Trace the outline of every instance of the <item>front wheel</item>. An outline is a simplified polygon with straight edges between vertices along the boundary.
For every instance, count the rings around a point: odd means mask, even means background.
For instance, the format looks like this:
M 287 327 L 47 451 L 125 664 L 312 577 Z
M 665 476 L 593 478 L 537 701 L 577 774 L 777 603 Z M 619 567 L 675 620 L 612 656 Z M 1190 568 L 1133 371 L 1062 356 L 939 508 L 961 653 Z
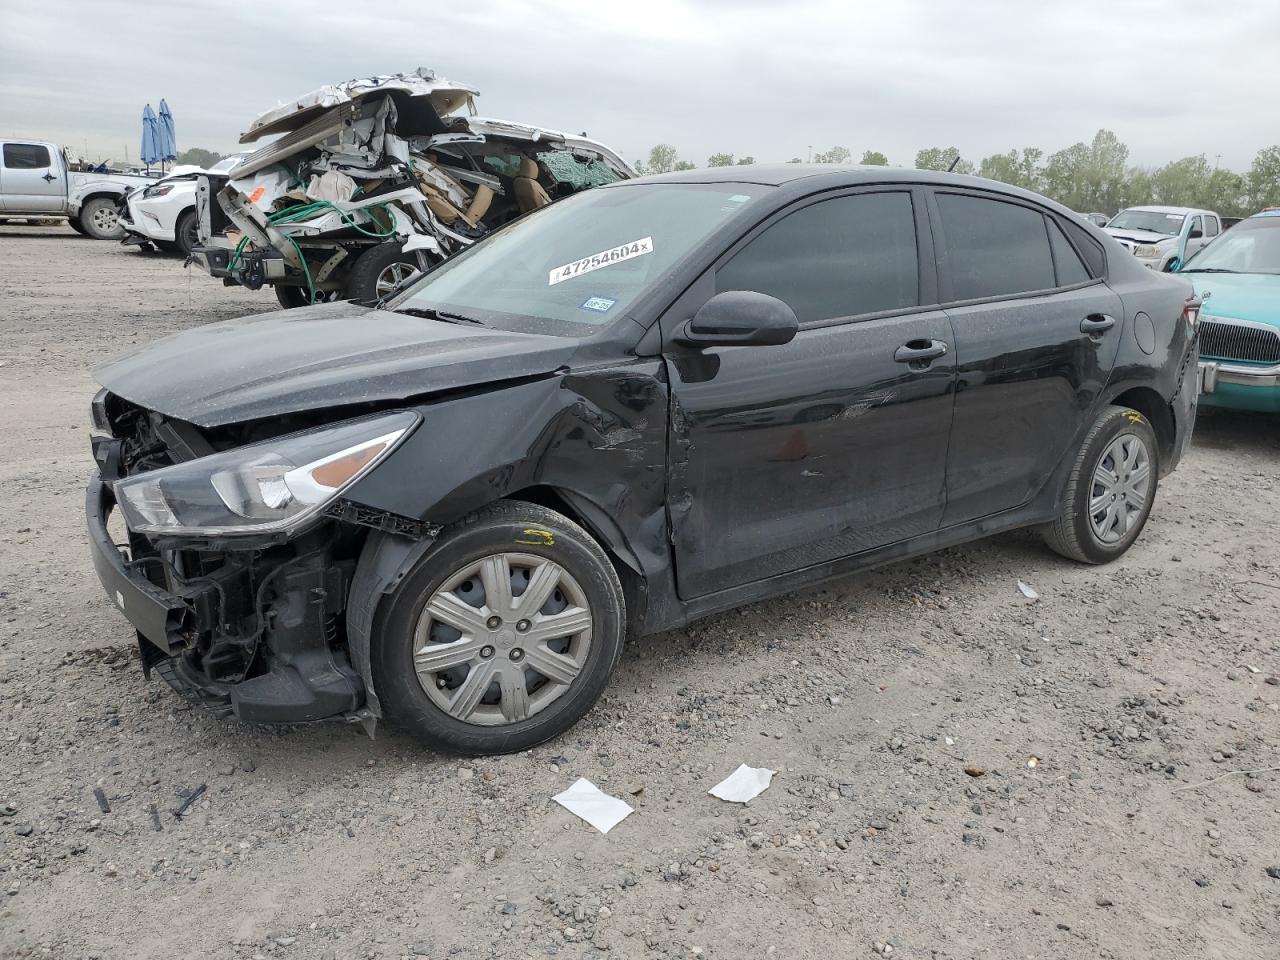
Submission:
M 1103 411 L 1087 434 L 1074 463 L 1059 508 L 1058 517 L 1043 530 L 1047 545 L 1061 555 L 1084 563 L 1097 564 L 1109 562 L 1124 554 L 1138 537 L 1149 516 L 1157 490 L 1159 474 L 1159 454 L 1154 431 L 1143 414 L 1129 407 L 1111 406 Z
M 195 245 L 199 242 L 197 217 L 194 208 L 182 213 L 177 219 L 175 225 L 175 240 L 176 252 L 189 257 Z
M 370 639 L 374 685 L 387 716 L 435 748 L 474 755 L 514 752 L 531 747 L 567 730 L 596 703 L 621 652 L 626 620 L 622 587 L 608 557 L 586 531 L 558 512 L 530 504 L 500 501 L 452 526 L 401 582 Z
M 86 235 L 94 239 L 103 240 L 122 239 L 126 233 L 120 224 L 116 201 L 110 198 L 100 197 L 88 201 L 81 209 L 79 219 Z
M 402 251 L 400 241 L 387 241 L 370 248 L 360 255 L 352 266 L 348 280 L 347 297 L 358 303 L 371 306 L 403 289 L 422 274 L 427 265 L 426 254 L 421 251 Z

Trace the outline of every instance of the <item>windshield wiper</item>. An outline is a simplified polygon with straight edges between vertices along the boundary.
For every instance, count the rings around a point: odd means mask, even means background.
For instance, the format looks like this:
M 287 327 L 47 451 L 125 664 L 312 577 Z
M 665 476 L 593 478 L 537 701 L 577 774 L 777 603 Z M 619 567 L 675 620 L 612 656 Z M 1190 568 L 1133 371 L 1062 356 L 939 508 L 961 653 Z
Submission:
M 404 307 L 391 312 L 451 323 L 487 326 L 484 322 L 476 318 L 439 310 L 432 308 Z
M 1192 267 L 1186 267 L 1178 271 L 1182 273 L 1191 272 L 1217 273 L 1234 274 L 1241 272 L 1239 271 L 1225 268 L 1207 267 L 1194 268 Z

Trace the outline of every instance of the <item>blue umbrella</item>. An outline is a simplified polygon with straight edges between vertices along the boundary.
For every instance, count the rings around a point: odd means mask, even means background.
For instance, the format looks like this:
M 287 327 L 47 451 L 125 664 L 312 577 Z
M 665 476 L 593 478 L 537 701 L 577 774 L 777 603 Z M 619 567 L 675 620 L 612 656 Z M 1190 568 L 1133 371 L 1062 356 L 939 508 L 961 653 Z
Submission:
M 162 98 L 160 102 L 159 113 L 159 131 L 162 136 L 161 148 L 162 160 L 175 160 L 177 156 L 176 137 L 174 118 L 166 101 Z
M 142 117 L 142 133 L 140 153 L 140 160 L 149 167 L 153 163 L 157 162 L 162 158 L 161 147 L 161 136 L 159 128 L 159 122 L 151 106 L 147 104 L 144 109 Z

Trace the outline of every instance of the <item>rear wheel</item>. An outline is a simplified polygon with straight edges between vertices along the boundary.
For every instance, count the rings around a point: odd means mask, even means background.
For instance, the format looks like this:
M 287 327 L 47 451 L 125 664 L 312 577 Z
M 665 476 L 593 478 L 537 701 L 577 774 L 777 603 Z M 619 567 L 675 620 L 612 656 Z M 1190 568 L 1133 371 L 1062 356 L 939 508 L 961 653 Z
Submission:
M 124 228 L 120 225 L 116 201 L 110 198 L 100 197 L 88 201 L 81 209 L 79 219 L 86 235 L 101 240 L 122 239 L 125 234 Z
M 1159 454 L 1154 431 L 1144 416 L 1130 407 L 1110 406 L 1100 414 L 1085 439 L 1073 465 L 1056 520 L 1044 528 L 1045 541 L 1056 553 L 1081 562 L 1095 564 L 1107 563 L 1125 553 L 1139 535 L 1150 514 L 1158 486 Z
M 583 529 L 559 513 L 531 504 L 502 501 L 472 515 L 449 529 L 395 590 L 373 636 L 371 648 L 374 685 L 387 716 L 438 749 L 467 754 L 505 753 L 526 749 L 561 733 L 575 723 L 598 699 L 620 654 L 626 625 L 622 587 L 604 551 Z
M 384 242 L 367 250 L 357 258 L 350 271 L 347 294 L 349 298 L 361 304 L 372 305 L 407 285 L 421 275 L 428 264 L 425 252 L 417 251 L 403 252 L 399 242 Z

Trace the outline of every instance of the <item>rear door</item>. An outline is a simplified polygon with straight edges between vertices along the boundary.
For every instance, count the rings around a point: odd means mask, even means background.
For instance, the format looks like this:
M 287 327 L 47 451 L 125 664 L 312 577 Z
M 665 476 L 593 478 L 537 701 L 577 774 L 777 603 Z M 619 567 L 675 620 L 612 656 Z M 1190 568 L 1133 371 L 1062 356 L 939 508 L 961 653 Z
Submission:
M 37 213 L 41 212 L 62 213 L 65 207 L 65 188 L 61 165 L 48 145 L 40 143 L 5 141 L 0 143 L 0 208 L 12 212 Z
M 951 525 L 1012 509 L 1029 500 L 1045 483 L 1076 442 L 1080 429 L 1095 416 L 1099 395 L 1110 377 L 1123 327 L 1123 304 L 1103 281 L 1104 254 L 1084 229 L 1030 203 L 985 192 L 934 188 L 931 210 L 940 244 L 939 281 L 946 310 L 955 332 L 958 382 L 947 470 L 947 505 L 943 525 Z
M 678 591 L 683 598 L 696 597 L 806 567 L 935 530 L 942 516 L 947 445 L 955 374 L 948 317 L 938 308 L 924 191 L 903 185 L 818 195 L 789 206 L 737 243 L 662 318 L 672 393 L 670 496 Z M 671 343 L 671 332 L 717 292 L 746 288 L 787 301 L 802 324 L 793 342 L 784 345 L 692 349 Z

